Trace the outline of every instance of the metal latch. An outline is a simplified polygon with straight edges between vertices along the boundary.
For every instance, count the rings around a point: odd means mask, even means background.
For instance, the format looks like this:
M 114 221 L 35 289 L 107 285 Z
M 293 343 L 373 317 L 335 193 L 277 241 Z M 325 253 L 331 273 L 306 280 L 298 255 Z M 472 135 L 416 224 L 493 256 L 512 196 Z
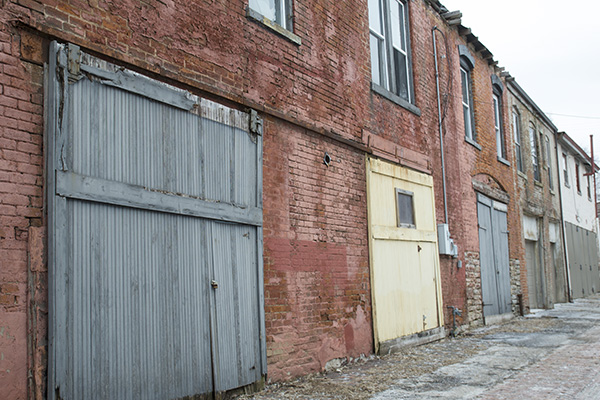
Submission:
M 218 282 L 214 280 L 211 280 L 211 285 L 213 289 L 217 289 L 218 287 Z

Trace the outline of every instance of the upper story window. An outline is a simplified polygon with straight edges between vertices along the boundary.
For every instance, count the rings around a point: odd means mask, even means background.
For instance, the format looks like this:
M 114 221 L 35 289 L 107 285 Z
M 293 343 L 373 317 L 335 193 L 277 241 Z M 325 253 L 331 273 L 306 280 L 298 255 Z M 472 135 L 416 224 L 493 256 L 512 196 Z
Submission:
M 506 148 L 502 120 L 502 97 L 503 85 L 500 79 L 496 75 L 492 75 L 491 77 L 493 92 L 492 101 L 493 105 L 495 136 L 496 134 L 497 155 L 500 160 L 506 160 Z
M 579 163 L 577 162 L 575 162 L 575 171 L 576 187 L 578 194 L 581 194 L 580 175 L 580 170 Z
M 512 115 L 513 134 L 514 138 L 515 148 L 515 163 L 516 161 L 518 171 L 523 172 L 523 167 L 521 149 L 521 136 L 520 117 L 517 110 L 513 110 Z
M 497 148 L 497 153 L 498 157 L 505 159 L 505 145 L 502 130 L 500 106 L 500 100 L 499 96 L 494 93 L 493 96 L 494 120 L 494 124 L 496 136 Z
M 465 137 L 468 140 L 476 141 L 476 134 L 474 120 L 474 114 L 472 88 L 472 79 L 471 72 L 474 67 L 474 59 L 465 45 L 459 45 L 458 47 L 460 59 L 460 70 L 462 94 L 463 117 L 464 121 Z
M 372 82 L 382 88 L 403 100 L 409 103 L 414 103 L 412 92 L 410 68 L 410 58 L 408 28 L 408 6 L 406 0 L 369 0 L 370 43 Z
M 250 8 L 288 31 L 292 31 L 292 23 L 291 0 L 249 0 L 249 6 Z
M 538 141 L 535 127 L 531 124 L 529 127 L 530 142 L 531 152 L 531 156 L 533 168 L 534 178 L 536 181 L 540 181 L 540 172 L 538 154 Z
M 545 165 L 547 169 L 548 173 L 548 179 L 550 191 L 554 189 L 553 184 L 553 179 L 551 165 L 551 149 L 549 137 L 546 134 L 545 139 L 545 148 L 546 150 Z
M 562 155 L 563 159 L 563 172 L 564 182 L 565 186 L 569 187 L 570 185 L 569 181 L 568 168 L 567 159 L 568 161 L 567 154 L 563 153 Z

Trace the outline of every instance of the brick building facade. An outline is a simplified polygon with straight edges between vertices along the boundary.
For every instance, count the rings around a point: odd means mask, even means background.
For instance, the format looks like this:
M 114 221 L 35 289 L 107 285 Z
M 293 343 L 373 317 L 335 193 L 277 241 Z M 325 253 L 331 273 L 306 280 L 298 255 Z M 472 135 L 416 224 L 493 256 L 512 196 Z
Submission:
M 527 261 L 523 266 L 528 272 L 527 286 L 522 287 L 526 307 L 537 308 L 552 308 L 553 304 L 568 301 L 567 276 L 564 260 L 564 249 L 560 239 L 562 235 L 560 193 L 556 154 L 556 127 L 552 123 L 515 81 L 511 80 L 508 84 L 508 100 L 507 111 L 511 118 L 511 132 L 515 146 L 515 166 L 517 189 L 516 193 L 520 206 L 521 219 L 524 225 L 523 238 L 526 247 Z
M 437 1 L 414 0 L 401 2 L 407 34 L 402 52 L 384 40 L 382 45 L 402 63 L 398 50 L 406 58 L 407 76 L 375 78 L 371 44 L 378 33 L 369 24 L 369 1 L 356 1 L 351 5 L 316 0 L 278 3 L 292 5 L 291 14 L 273 22 L 246 1 L 182 2 L 103 2 L 6 0 L 0 10 L 0 221 L 0 250 L 3 260 L 0 275 L 0 344 L 4 356 L 0 363 L 0 398 L 43 398 L 56 392 L 47 386 L 49 341 L 48 300 L 47 198 L 44 166 L 47 113 L 50 42 L 73 43 L 91 55 L 239 111 L 256 110 L 263 121 L 262 201 L 263 205 L 264 318 L 268 378 L 276 381 L 324 370 L 332 360 L 353 358 L 374 352 L 373 311 L 367 213 L 366 155 L 433 177 L 436 222 L 447 224 L 458 253 L 439 256 L 442 324 L 451 329 L 451 306 L 464 312 L 459 324 L 481 324 L 485 320 L 478 217 L 478 194 L 488 198 L 507 216 L 510 304 L 516 313 L 518 294 L 528 295 L 523 245 L 517 180 L 506 83 L 490 52 Z M 470 104 L 461 94 L 463 62 L 466 58 L 471 96 Z M 380 73 L 396 72 L 397 65 L 382 63 Z M 472 116 L 472 132 L 465 127 L 465 115 Z

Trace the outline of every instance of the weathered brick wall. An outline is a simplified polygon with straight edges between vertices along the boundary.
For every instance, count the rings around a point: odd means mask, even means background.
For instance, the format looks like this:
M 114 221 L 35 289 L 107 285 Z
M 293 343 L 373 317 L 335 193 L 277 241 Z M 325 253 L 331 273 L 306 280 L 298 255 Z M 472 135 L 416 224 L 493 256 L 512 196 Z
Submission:
M 560 232 L 562 232 L 558 174 L 555 146 L 555 137 L 551 127 L 538 117 L 536 110 L 517 93 L 509 89 L 508 94 L 507 114 L 512 115 L 512 110 L 517 110 L 520 116 L 521 128 L 521 148 L 523 167 L 523 171 L 517 171 L 515 160 L 516 185 L 515 194 L 519 207 L 519 216 L 522 220 L 523 215 L 539 218 L 541 224 L 539 231 L 541 239 L 540 244 L 543 250 L 541 262 L 545 271 L 547 305 L 552 308 L 555 301 L 555 274 L 565 274 L 564 253 L 562 246 L 558 246 L 557 250 L 556 265 L 549 240 L 549 225 L 553 223 L 559 224 Z M 535 127 L 538 140 L 538 159 L 540 170 L 540 182 L 534 179 L 531 144 L 529 130 L 530 124 Z M 552 190 L 549 180 L 545 139 L 547 135 L 550 142 L 550 159 L 548 163 L 552 171 Z M 524 296 L 524 304 L 527 311 L 529 309 L 528 288 L 525 280 L 522 289 Z M 525 260 L 521 264 L 522 274 L 527 277 L 527 266 Z M 513 126 L 511 119 L 511 134 Z M 542 143 L 540 138 L 542 132 Z
M 7 25 L 0 23 L 0 265 L 0 362 L 0 398 L 7 399 L 27 398 L 27 379 L 40 381 L 44 377 L 34 373 L 29 374 L 28 365 L 38 365 L 43 362 L 43 355 L 34 362 L 29 353 L 33 340 L 44 336 L 46 302 L 44 289 L 37 284 L 45 279 L 44 267 L 34 255 L 41 255 L 42 217 L 42 197 L 43 174 L 42 136 L 43 68 L 33 63 L 25 62 L 20 59 L 21 49 L 20 37 Z M 38 355 L 44 352 L 45 343 L 43 339 L 38 345 Z M 27 310 L 32 306 L 37 310 L 35 319 Z M 0 22 L 5 20 L 6 14 L 0 10 Z
M 372 351 L 371 315 L 366 227 L 364 154 L 283 123 L 281 118 L 335 136 L 361 140 L 361 125 L 368 116 L 363 105 L 369 94 L 367 3 L 358 1 L 351 7 L 319 0 L 295 7 L 295 33 L 303 39 L 299 47 L 246 17 L 247 1 L 162 2 L 158 1 L 87 2 L 6 0 L 0 13 L 2 64 L 2 142 L 0 146 L 1 243 L 4 260 L 0 280 L 4 354 L 0 384 L 0 398 L 25 398 L 28 370 L 31 377 L 30 390 L 39 397 L 44 389 L 46 305 L 46 263 L 39 260 L 42 231 L 35 231 L 36 260 L 28 272 L 27 240 L 30 227 L 42 226 L 42 62 L 47 59 L 47 43 L 52 39 L 79 44 L 83 49 L 197 93 L 233 105 L 256 108 L 264 115 L 280 116 L 265 126 L 265 260 L 267 325 L 270 378 L 279 379 L 321 369 L 332 358 L 357 356 Z M 328 168 L 321 163 L 324 149 L 330 151 L 335 162 Z M 27 334 L 27 295 L 30 299 L 30 325 L 37 333 Z M 22 49 L 27 55 L 19 54 L 19 37 L 28 38 Z M 36 352 L 27 360 L 27 338 Z M 285 157 L 284 169 L 270 161 Z M 289 190 L 283 191 L 281 179 L 290 183 Z M 277 140 L 291 140 L 282 147 Z M 18 59 L 37 60 L 35 65 Z M 292 152 L 292 138 L 297 141 Z
M 466 262 L 465 266 L 467 283 L 467 302 L 468 306 L 467 310 L 469 319 L 470 326 L 480 326 L 484 324 L 483 313 L 483 306 L 481 288 L 481 273 L 479 252 L 467 252 L 465 255 Z
M 330 359 L 353 357 L 372 353 L 372 334 L 368 258 L 365 171 L 365 159 L 363 153 L 280 121 L 267 120 L 264 131 L 264 216 L 265 298 L 269 378 L 278 380 L 322 370 Z M 325 151 L 332 156 L 332 163 L 327 167 L 323 162 Z
M 5 0 L 0 16 L 3 73 L 2 89 L 2 101 L 16 101 L 16 107 L 2 106 L 1 121 L 22 139 L 10 138 L 0 146 L 0 180 L 21 203 L 2 209 L 2 248 L 13 266 L 0 277 L 6 281 L 8 298 L 20 304 L 3 306 L 15 319 L 6 325 L 20 335 L 14 336 L 15 356 L 5 362 L 16 364 L 19 375 L 9 384 L 26 391 L 26 366 L 19 362 L 26 353 L 25 330 L 28 261 L 26 233 L 31 238 L 30 227 L 42 226 L 41 67 L 50 38 L 72 42 L 97 55 L 235 107 L 256 107 L 266 119 L 264 147 L 264 204 L 265 299 L 270 379 L 280 379 L 322 369 L 331 358 L 352 357 L 372 351 L 371 313 L 368 264 L 364 153 L 314 132 L 360 142 L 369 132 L 408 152 L 434 177 L 437 221 L 443 222 L 442 180 L 432 38 L 431 30 L 434 25 L 445 31 L 446 41 L 439 37 L 440 75 L 444 115 L 443 123 L 449 211 L 448 222 L 464 268 L 458 268 L 457 260 L 443 256 L 440 264 L 446 325 L 452 323 L 447 305 L 472 310 L 477 292 L 467 306 L 467 273 L 477 268 L 470 258 L 478 249 L 476 199 L 471 178 L 479 174 L 490 174 L 507 192 L 511 190 L 510 168 L 496 161 L 491 102 L 490 66 L 478 56 L 474 83 L 476 120 L 483 150 L 479 150 L 464 141 L 456 44 L 465 42 L 454 28 L 450 28 L 422 1 L 409 1 L 414 92 L 420 117 L 371 91 L 367 1 L 357 0 L 351 4 L 321 0 L 295 3 L 294 31 L 303 41 L 298 46 L 246 17 L 245 0 L 183 1 L 63 1 Z M 44 323 L 43 286 L 30 293 L 30 313 L 41 327 Z M 38 258 L 30 273 L 30 285 L 38 287 L 46 273 Z M 520 222 L 515 219 L 512 199 L 509 205 L 509 230 L 520 233 Z M 522 251 L 511 238 L 511 259 L 522 259 Z M 335 159 L 328 168 L 322 162 L 325 150 Z M 40 354 L 30 356 L 30 369 L 35 370 Z M 27 42 L 19 56 L 19 40 L 27 36 Z M 36 232 L 35 246 L 40 246 L 40 232 Z M 18 175 L 27 182 L 10 182 Z M 477 312 L 464 321 L 479 319 Z
M 367 70 L 369 59 L 366 1 L 356 1 L 352 7 L 331 4 L 325 0 L 313 0 L 307 4 L 296 4 L 294 30 L 303 40 L 301 45 L 294 44 L 246 16 L 247 0 L 186 2 L 180 0 L 168 2 L 131 0 L 116 2 L 95 1 L 85 2 L 7 0 L 5 8 L 9 19 L 20 22 L 46 35 L 75 43 L 100 54 L 173 80 L 178 85 L 184 84 L 244 104 L 249 104 L 333 130 L 347 137 L 360 137 L 360 127 L 365 119 L 364 100 L 368 97 L 370 76 Z
M 511 291 L 512 310 L 513 314 L 518 315 L 521 313 L 521 305 L 519 302 L 524 300 L 519 298 L 519 295 L 522 295 L 521 273 L 521 267 L 520 260 L 516 259 L 511 259 L 510 262 Z M 525 307 L 523 311 L 525 312 Z

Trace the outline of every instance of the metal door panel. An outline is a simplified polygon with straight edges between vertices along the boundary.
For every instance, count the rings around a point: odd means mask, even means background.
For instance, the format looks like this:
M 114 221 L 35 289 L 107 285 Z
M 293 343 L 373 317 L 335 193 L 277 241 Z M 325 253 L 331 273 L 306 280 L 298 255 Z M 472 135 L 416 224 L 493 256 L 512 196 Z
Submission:
M 89 202 L 72 201 L 69 205 L 75 229 L 71 230 L 72 260 L 66 273 L 69 277 L 72 294 L 66 312 L 69 318 L 64 341 L 59 342 L 57 350 L 71 354 L 70 376 L 63 383 L 63 390 L 74 398 L 126 398 L 181 397 L 188 393 L 204 393 L 212 389 L 210 370 L 199 366 L 210 365 L 208 318 L 209 297 L 206 291 L 199 291 L 198 287 L 207 282 L 210 275 L 205 268 L 199 268 L 206 260 L 205 250 L 201 243 L 205 242 L 205 220 L 111 206 Z
M 440 327 L 441 323 L 441 289 L 439 279 L 439 257 L 437 246 L 433 184 L 431 176 L 415 172 L 399 166 L 368 157 L 367 164 L 369 224 L 371 272 L 375 340 L 377 344 Z M 415 227 L 398 227 L 396 204 L 396 189 L 410 193 L 413 199 Z
M 50 79 L 48 154 L 50 303 L 49 398 L 178 398 L 226 390 L 255 382 L 266 373 L 262 269 L 262 143 L 260 134 L 249 133 L 249 114 L 226 108 L 81 53 L 81 68 L 87 74 L 80 74 L 71 58 L 78 53 L 77 47 L 52 44 L 50 72 L 60 71 Z M 224 285 L 217 291 L 209 284 L 218 278 Z M 222 244 L 214 246 L 212 233 Z
M 529 304 L 530 308 L 543 308 L 544 305 L 542 293 L 541 270 L 539 262 L 539 257 L 538 242 L 526 240 L 525 242 L 527 275 L 529 296 Z
M 510 272 L 506 205 L 494 201 L 478 193 L 477 200 L 480 248 L 480 258 L 483 310 L 484 316 L 500 314 L 511 312 Z
M 479 201 L 478 204 L 478 213 L 480 256 L 481 280 L 482 289 L 483 309 L 484 316 L 499 314 L 500 310 L 498 302 L 498 295 L 496 283 L 495 257 L 493 251 L 494 247 L 492 231 L 491 206 Z
M 379 341 L 386 341 L 418 332 L 422 330 L 422 300 L 431 294 L 422 289 L 420 261 L 416 250 L 418 243 L 384 240 L 374 241 L 373 256 L 373 264 L 380 272 L 374 281 L 373 293 L 380 315 L 378 326 Z
M 492 210 L 494 254 L 495 258 L 496 268 L 499 313 L 502 314 L 511 312 L 512 302 L 511 303 L 510 280 L 509 251 L 508 240 L 507 212 L 496 207 L 495 206 Z
M 249 384 L 260 378 L 259 358 L 257 358 L 259 347 L 255 337 L 258 326 L 258 319 L 252 311 L 256 309 L 258 303 L 257 288 L 256 259 L 251 256 L 255 253 L 255 247 L 252 241 L 256 236 L 256 228 L 211 222 L 212 251 L 214 276 L 219 288 L 213 289 L 216 306 L 215 390 L 220 391 Z M 231 365 L 236 369 L 236 375 L 231 372 Z

